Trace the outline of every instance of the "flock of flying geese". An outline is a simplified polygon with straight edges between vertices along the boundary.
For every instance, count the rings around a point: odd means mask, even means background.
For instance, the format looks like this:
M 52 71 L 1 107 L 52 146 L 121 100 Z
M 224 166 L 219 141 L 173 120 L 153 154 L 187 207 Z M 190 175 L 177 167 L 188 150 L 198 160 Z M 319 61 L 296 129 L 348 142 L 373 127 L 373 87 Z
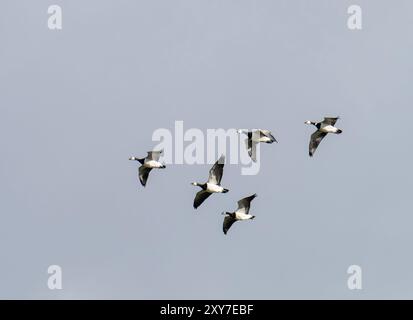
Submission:
M 193 206 L 196 210 L 212 193 L 227 193 L 229 190 L 221 186 L 221 181 L 223 173 L 224 163 L 225 157 L 222 155 L 215 163 L 209 172 L 208 182 L 202 183 L 193 182 L 192 185 L 202 188 L 196 195 L 194 201 Z M 312 157 L 323 138 L 329 133 L 338 134 L 342 133 L 342 130 L 335 127 L 335 124 L 339 117 L 325 117 L 322 122 L 306 121 L 305 124 L 314 125 L 317 129 L 311 136 L 309 146 L 309 156 Z M 222 212 L 225 217 L 223 223 L 223 232 L 226 234 L 234 222 L 255 219 L 254 215 L 249 214 L 251 201 L 258 195 L 254 194 L 238 201 L 238 208 L 233 212 Z M 165 168 L 165 165 L 159 161 L 161 155 L 163 151 L 150 151 L 146 158 L 129 157 L 129 160 L 139 161 L 141 164 L 138 175 L 142 185 L 146 186 L 147 181 L 149 174 L 152 169 L 158 169 Z M 247 135 L 246 146 L 249 155 L 255 162 L 254 145 L 261 143 L 270 143 L 277 142 L 269 130 L 259 129 L 255 131 L 250 131 L 238 130 L 239 135 L 243 133 Z

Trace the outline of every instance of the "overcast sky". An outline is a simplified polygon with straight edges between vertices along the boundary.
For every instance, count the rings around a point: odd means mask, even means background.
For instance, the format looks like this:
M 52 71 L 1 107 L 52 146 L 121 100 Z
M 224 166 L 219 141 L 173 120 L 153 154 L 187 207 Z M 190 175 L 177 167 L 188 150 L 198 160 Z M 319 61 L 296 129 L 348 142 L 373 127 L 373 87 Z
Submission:
M 4 0 L 0 2 L 0 263 L 0 297 L 31 299 L 260 299 L 307 298 L 318 299 L 413 298 L 413 261 L 412 160 L 413 74 L 412 1 L 356 1 L 190 0 L 122 1 L 96 0 L 44 1 Z M 170 165 L 164 170 L 152 171 L 145 189 L 137 181 L 138 164 L 127 160 L 131 156 L 143 156 L 157 144 L 150 139 L 157 128 L 173 129 L 176 120 L 183 120 L 185 128 L 270 128 L 280 143 L 261 146 L 261 165 L 259 175 L 243 176 L 238 165 L 225 165 L 222 183 L 231 192 L 212 196 L 196 211 L 191 207 L 197 190 L 189 182 L 206 180 L 210 165 Z M 303 122 L 338 115 L 342 118 L 337 123 L 344 134 L 325 137 L 313 158 L 308 157 L 308 141 L 313 129 Z M 256 220 L 235 224 L 226 236 L 222 233 L 222 211 L 234 211 L 238 199 L 257 192 L 251 208 Z M 347 28 L 347 7 L 356 3 L 363 9 L 363 30 L 354 32 Z M 49 31 L 47 7 L 53 3 L 63 6 L 63 30 Z M 354 264 L 362 266 L 363 291 L 352 291 L 347 288 L 347 268 Z M 49 290 L 47 268 L 54 263 L 63 268 L 63 290 Z

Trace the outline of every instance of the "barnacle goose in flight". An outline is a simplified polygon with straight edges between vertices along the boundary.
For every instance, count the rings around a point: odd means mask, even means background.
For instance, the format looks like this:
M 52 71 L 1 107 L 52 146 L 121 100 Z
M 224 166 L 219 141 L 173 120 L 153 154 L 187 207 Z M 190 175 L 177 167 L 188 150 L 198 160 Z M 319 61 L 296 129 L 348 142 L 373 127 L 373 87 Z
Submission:
M 310 121 L 306 121 L 305 124 L 313 125 L 318 129 L 311 136 L 310 142 L 309 145 L 309 154 L 311 158 L 314 154 L 318 146 L 322 140 L 328 133 L 341 134 L 342 130 L 337 128 L 334 126 L 339 117 L 325 117 L 323 121 L 319 122 Z
M 247 135 L 247 139 L 245 141 L 247 150 L 249 155 L 254 162 L 256 161 L 256 145 L 261 142 L 262 143 L 268 143 L 270 144 L 274 142 L 278 142 L 274 137 L 271 132 L 271 131 L 263 129 L 259 129 L 254 131 L 248 131 L 240 129 L 236 131 L 240 134 L 243 133 Z
M 138 176 L 141 183 L 145 188 L 146 184 L 150 171 L 155 168 L 163 168 L 167 167 L 163 163 L 159 162 L 159 159 L 163 151 L 164 150 L 159 150 L 161 151 L 151 151 L 147 152 L 147 157 L 145 158 L 130 157 L 129 160 L 133 160 L 138 161 L 142 164 L 139 168 L 139 172 Z
M 246 220 L 254 219 L 256 217 L 253 215 L 249 214 L 250 206 L 251 201 L 256 197 L 257 197 L 257 193 L 252 195 L 244 198 L 238 201 L 238 207 L 236 211 L 234 212 L 225 212 L 221 213 L 226 215 L 225 216 L 223 224 L 223 231 L 226 235 L 228 231 L 235 221 Z
M 201 183 L 193 182 L 190 184 L 201 187 L 201 190 L 196 194 L 193 205 L 196 210 L 212 193 L 225 193 L 230 190 L 224 188 L 220 185 L 222 177 L 225 158 L 223 154 L 215 163 L 209 172 L 209 177 L 207 182 L 202 184 Z

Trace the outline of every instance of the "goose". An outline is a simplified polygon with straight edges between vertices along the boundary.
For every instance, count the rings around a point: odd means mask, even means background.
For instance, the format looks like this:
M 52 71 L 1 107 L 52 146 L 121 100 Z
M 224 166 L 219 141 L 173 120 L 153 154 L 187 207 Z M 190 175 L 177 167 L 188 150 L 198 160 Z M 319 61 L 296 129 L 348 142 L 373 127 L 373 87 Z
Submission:
M 202 184 L 195 182 L 190 183 L 195 186 L 201 187 L 202 190 L 197 193 L 194 200 L 193 206 L 196 210 L 212 193 L 227 193 L 229 190 L 222 187 L 220 184 L 222 177 L 225 157 L 222 155 L 215 163 L 209 172 L 209 177 L 207 182 Z
M 271 144 L 274 142 L 278 142 L 274 137 L 271 132 L 271 131 L 263 129 L 259 129 L 254 131 L 249 131 L 240 129 L 236 131 L 240 134 L 242 134 L 243 133 L 247 135 L 247 139 L 245 141 L 247 150 L 249 155 L 254 162 L 256 162 L 256 156 L 255 152 L 256 148 L 256 144 L 260 143 L 267 143 Z
M 249 214 L 250 206 L 251 201 L 256 197 L 257 197 L 257 193 L 252 195 L 244 198 L 238 201 L 238 207 L 236 211 L 234 212 L 225 212 L 221 213 L 224 215 L 225 213 L 225 216 L 223 224 L 223 231 L 226 235 L 228 231 L 235 221 L 246 220 L 254 219 L 256 217 L 253 215 Z
M 139 168 L 139 172 L 138 176 L 141 183 L 145 188 L 146 184 L 150 171 L 155 168 L 166 168 L 165 164 L 164 164 L 158 161 L 160 157 L 163 152 L 163 150 L 159 150 L 161 151 L 151 151 L 147 152 L 147 157 L 145 158 L 130 157 L 129 160 L 139 161 L 142 165 Z
M 322 140 L 328 133 L 341 134 L 342 130 L 337 128 L 334 126 L 339 117 L 325 117 L 323 121 L 319 122 L 309 121 L 309 120 L 304 122 L 306 123 L 304 124 L 313 125 L 318 129 L 311 136 L 310 142 L 309 145 L 309 155 L 311 158 L 314 154 L 318 146 Z

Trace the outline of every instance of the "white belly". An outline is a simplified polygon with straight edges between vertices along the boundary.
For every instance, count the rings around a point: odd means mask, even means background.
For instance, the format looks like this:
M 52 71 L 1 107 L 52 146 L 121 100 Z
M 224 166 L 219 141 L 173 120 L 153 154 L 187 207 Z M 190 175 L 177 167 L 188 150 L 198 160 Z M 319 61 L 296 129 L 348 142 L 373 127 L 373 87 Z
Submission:
M 160 162 L 153 160 L 149 160 L 144 163 L 144 167 L 151 168 L 159 168 L 163 166 Z
M 261 137 L 259 140 L 259 142 L 268 143 L 266 142 L 271 142 L 271 139 L 270 138 L 265 136 L 266 137 Z
M 252 142 L 255 143 L 266 142 L 270 142 L 271 140 L 271 139 L 265 136 L 261 137 L 258 136 L 256 137 L 253 136 L 251 139 Z
M 224 188 L 222 186 L 214 185 L 216 184 L 207 183 L 207 187 L 206 191 L 212 193 L 219 193 L 223 192 Z
M 327 133 L 335 133 L 339 130 L 335 127 L 330 125 L 325 125 L 327 126 L 322 126 L 320 129 L 320 131 Z
M 235 217 L 238 220 L 247 220 L 252 218 L 252 215 L 243 213 L 241 212 L 236 212 Z

